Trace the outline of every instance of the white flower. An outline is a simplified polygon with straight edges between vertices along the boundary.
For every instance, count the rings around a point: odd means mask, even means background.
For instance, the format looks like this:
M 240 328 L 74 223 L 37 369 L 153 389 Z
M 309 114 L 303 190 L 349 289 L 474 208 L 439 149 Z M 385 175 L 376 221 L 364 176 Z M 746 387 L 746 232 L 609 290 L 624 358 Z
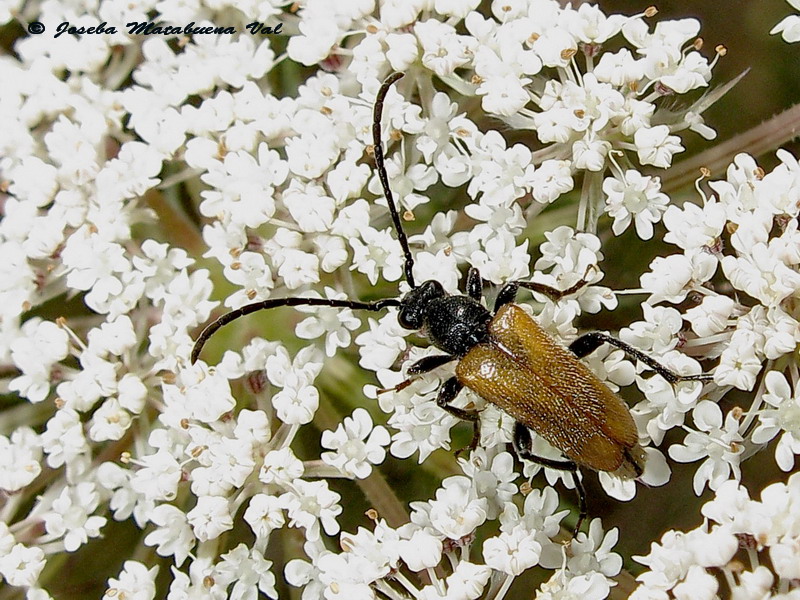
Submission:
M 41 472 L 41 463 L 42 453 L 40 437 L 29 427 L 19 427 L 12 434 L 10 439 L 4 436 L 0 436 L 0 488 L 8 493 L 17 492 L 32 482 Z
M 180 566 L 188 556 L 195 543 L 195 538 L 187 520 L 187 515 L 175 506 L 168 504 L 161 504 L 153 509 L 150 514 L 150 519 L 158 528 L 147 535 L 143 542 L 149 546 L 157 546 L 156 551 L 160 556 L 167 556 L 174 555 L 175 566 Z
M 739 422 L 733 411 L 729 412 L 723 423 L 721 410 L 716 403 L 704 399 L 693 411 L 694 421 L 699 430 L 690 432 L 686 437 L 683 445 L 674 445 L 669 448 L 669 453 L 672 458 L 680 462 L 689 462 L 706 458 L 695 474 L 693 482 L 694 491 L 698 496 L 707 482 L 711 489 L 715 489 L 732 474 L 738 479 L 740 475 L 739 462 L 744 449 L 742 436 L 739 432 Z
M 713 275 L 717 266 L 717 261 L 714 256 L 701 250 L 693 250 L 685 254 L 677 254 L 666 257 L 657 257 L 650 265 L 651 272 L 643 274 L 640 279 L 642 287 L 651 294 L 648 301 L 652 304 L 662 301 L 677 303 L 682 302 L 693 285 L 709 280 Z
M 199 541 L 203 542 L 217 538 L 226 531 L 232 529 L 234 524 L 231 514 L 228 500 L 220 496 L 200 496 L 194 508 L 187 513 L 187 519 L 193 530 L 194 534 Z
M 774 585 L 789 590 L 789 581 L 797 577 L 800 552 L 794 533 L 797 529 L 798 477 L 794 474 L 786 484 L 780 483 L 769 485 L 762 492 L 760 501 L 750 500 L 747 490 L 734 480 L 725 481 L 717 490 L 715 498 L 703 506 L 702 514 L 719 524 L 712 527 L 706 522 L 697 529 L 686 533 L 670 531 L 663 536 L 660 544 L 653 544 L 649 556 L 634 558 L 652 569 L 636 578 L 643 583 L 631 597 L 639 599 L 665 596 L 671 589 L 676 598 L 713 598 L 719 578 L 724 574 L 724 580 L 738 582 L 732 591 L 731 597 L 737 599 L 764 597 Z M 738 569 L 735 579 L 732 574 L 736 561 L 731 560 L 742 547 L 751 555 L 750 570 Z M 769 569 L 758 562 L 769 554 Z
M 137 561 L 130 560 L 124 562 L 123 569 L 118 579 L 109 578 L 108 585 L 102 600 L 111 600 L 122 597 L 129 598 L 133 600 L 151 600 L 155 597 L 156 589 L 155 581 L 158 571 L 158 565 L 148 569 L 145 565 Z
M 347 309 L 327 307 L 298 307 L 298 311 L 314 313 L 314 316 L 309 317 L 299 323 L 294 331 L 301 339 L 313 339 L 325 335 L 325 350 L 328 357 L 333 357 L 337 349 L 349 346 L 351 342 L 351 332 L 359 327 L 362 321 L 353 314 L 352 309 Z M 329 287 L 325 287 L 325 297 L 331 299 L 346 299 L 346 295 L 338 292 Z M 309 293 L 306 297 L 321 297 L 317 293 Z
M 131 373 L 127 373 L 119 380 L 118 389 L 119 400 L 121 407 L 134 414 L 139 414 L 144 408 L 148 393 L 148 389 L 142 381 L 137 375 Z
M 608 597 L 611 586 L 611 581 L 601 573 L 593 572 L 585 574 L 574 575 L 565 570 L 559 570 L 545 583 L 537 593 L 536 600 L 601 600 Z
M 89 431 L 89 437 L 94 441 L 117 440 L 121 439 L 129 427 L 132 421 L 130 414 L 122 408 L 118 399 L 114 398 L 110 398 L 103 402 L 103 403 L 93 415 L 92 420 L 92 424 Z
M 370 228 L 366 228 L 360 232 L 361 240 L 354 237 L 349 240 L 354 253 L 351 269 L 366 274 L 371 284 L 376 285 L 379 276 L 388 281 L 396 281 L 402 274 L 403 257 L 399 243 L 390 229 L 380 231 Z
M 221 586 L 226 587 L 233 582 L 233 587 L 230 593 L 230 598 L 234 600 L 244 600 L 258 597 L 259 591 L 271 598 L 278 598 L 275 588 L 275 576 L 270 570 L 272 562 L 267 560 L 259 551 L 249 548 L 245 543 L 241 543 L 232 550 L 222 555 L 222 561 L 215 566 L 215 578 Z
M 422 64 L 441 77 L 452 74 L 455 69 L 467 63 L 476 46 L 476 41 L 469 36 L 456 35 L 456 30 L 452 26 L 432 19 L 421 22 L 417 22 L 414 26 L 414 32 L 417 37 L 422 48 Z
M 266 542 L 271 531 L 281 528 L 285 523 L 285 519 L 281 508 L 279 499 L 275 496 L 264 494 L 256 494 L 250 499 L 247 509 L 244 514 L 244 519 L 250 526 L 257 539 Z
M 303 462 L 296 458 L 290 448 L 284 448 L 279 450 L 274 450 L 266 454 L 264 461 L 259 474 L 259 479 L 264 483 L 269 484 L 274 483 L 282 486 L 286 486 L 296 479 L 300 478 L 304 472 Z
M 627 170 L 621 179 L 611 178 L 606 178 L 603 183 L 603 190 L 607 196 L 606 201 L 606 211 L 614 220 L 612 229 L 616 235 L 620 235 L 630 224 L 634 219 L 637 235 L 642 239 L 646 240 L 651 238 L 653 234 L 653 224 L 658 222 L 662 213 L 666 210 L 669 198 L 660 191 L 660 179 L 644 176 L 636 170 Z
M 136 462 L 141 468 L 135 471 L 131 478 L 131 488 L 152 501 L 171 500 L 175 498 L 177 494 L 178 485 L 181 481 L 182 473 L 181 467 L 176 458 L 164 449 L 159 449 L 156 453 L 136 458 Z
M 726 221 L 725 208 L 720 202 L 710 200 L 701 207 L 693 203 L 687 202 L 681 208 L 674 205 L 668 207 L 664 213 L 663 218 L 664 225 L 669 231 L 664 237 L 665 241 L 677 245 L 685 250 L 713 245 L 722 232 Z
M 636 147 L 639 160 L 643 165 L 652 165 L 662 168 L 668 168 L 672 162 L 672 156 L 676 153 L 681 152 L 685 149 L 680 143 L 680 137 L 670 135 L 669 128 L 665 125 L 658 125 L 654 127 L 644 127 L 637 130 L 634 134 L 634 143 Z
M 769 33 L 774 35 L 775 34 L 780 33 L 782 38 L 788 43 L 794 43 L 800 40 L 800 15 L 789 15 L 783 19 L 771 29 Z M 794 8 L 800 10 L 796 1 L 791 0 L 787 0 Z
M 437 566 L 442 558 L 443 546 L 442 541 L 437 537 L 427 532 L 423 529 L 417 529 L 412 534 L 410 538 L 406 540 L 401 540 L 398 545 L 399 554 L 409 569 L 416 572 Z
M 386 158 L 385 164 L 392 192 L 396 202 L 402 211 L 403 207 L 412 210 L 423 204 L 429 202 L 429 198 L 416 192 L 423 192 L 437 181 L 437 173 L 435 169 L 422 164 L 416 164 L 406 168 L 402 165 L 403 157 L 398 154 Z M 370 180 L 369 190 L 376 194 L 382 192 L 377 175 Z
M 41 572 L 45 565 L 45 553 L 40 547 L 28 547 L 21 543 L 17 543 L 4 550 L 0 556 L 0 573 L 11 586 L 18 586 L 31 587 L 35 585 Z
M 321 186 L 310 183 L 304 186 L 295 181 L 291 181 L 283 196 L 283 202 L 292 217 L 298 225 L 300 232 L 324 232 L 329 231 L 333 221 L 335 208 L 335 203 L 334 199 L 326 195 Z
M 680 584 L 676 585 L 673 592 L 677 600 L 713 600 L 718 598 L 717 593 L 719 586 L 717 579 L 700 566 L 695 565 L 689 568 L 685 578 Z
M 407 345 L 403 336 L 407 333 L 398 325 L 396 313 L 392 312 L 376 320 L 371 318 L 367 320 L 369 329 L 356 337 L 355 341 L 359 348 L 359 365 L 363 368 L 374 371 L 391 367 L 397 358 Z
M 327 482 L 323 481 L 308 482 L 301 479 L 297 479 L 291 483 L 291 489 L 279 497 L 280 506 L 285 509 L 290 520 L 289 525 L 293 527 L 303 527 L 306 531 L 306 537 L 311 540 L 319 539 L 320 533 L 320 522 L 326 534 L 333 535 L 339 531 L 339 525 L 335 518 L 342 512 L 342 508 L 338 503 L 340 496 L 329 489 Z
M 800 290 L 800 273 L 789 267 L 776 255 L 775 246 L 769 246 L 763 242 L 759 242 L 747 247 L 747 253 L 743 256 L 736 257 L 728 255 L 722 259 L 722 268 L 725 275 L 736 288 L 744 291 L 767 306 L 773 306 Z
M 344 600 L 352 598 L 363 599 L 374 598 L 375 594 L 369 585 L 378 580 L 386 574 L 386 570 L 382 569 L 366 556 L 356 555 L 350 552 L 344 552 L 340 554 L 329 553 L 325 554 L 316 561 L 320 570 L 319 577 L 321 583 L 325 585 L 325 598 L 329 600 Z
M 413 34 L 407 33 L 389 33 L 386 37 L 386 42 L 388 49 L 386 53 L 386 57 L 394 71 L 401 72 L 407 71 L 409 66 L 419 57 L 419 50 L 416 38 Z
M 583 138 L 575 142 L 572 147 L 574 164 L 577 169 L 583 169 L 593 172 L 601 172 L 605 169 L 606 163 L 606 158 L 611 148 L 611 143 L 604 140 L 595 139 L 594 134 L 588 134 Z
M 572 190 L 574 186 L 574 182 L 570 169 L 570 163 L 567 161 L 550 159 L 543 162 L 539 167 L 535 169 L 530 179 L 531 192 L 535 200 L 543 204 L 547 204 L 551 203 L 557 199 L 563 194 Z
M 487 499 L 477 496 L 468 477 L 454 476 L 444 480 L 441 487 L 437 490 L 435 499 L 426 504 L 418 502 L 410 504 L 414 510 L 411 519 L 415 523 L 432 527 L 443 536 L 452 540 L 457 540 L 471 533 L 486 520 Z
M 44 514 L 44 523 L 48 536 L 54 539 L 63 538 L 64 549 L 68 552 L 74 552 L 91 537 L 98 537 L 101 529 L 107 520 L 103 517 L 90 514 L 99 506 L 100 498 L 95 483 L 83 482 L 75 486 L 65 487 L 59 496 L 52 503 L 50 512 Z
M 505 116 L 514 115 L 530 101 L 530 96 L 525 87 L 532 80 L 528 78 L 520 78 L 514 74 L 509 74 L 485 78 L 476 91 L 477 94 L 483 96 L 481 106 L 486 112 Z
M 228 297 L 225 301 L 225 305 L 232 308 L 236 308 L 261 298 L 267 297 L 274 284 L 271 269 L 266 263 L 264 256 L 258 253 L 244 251 L 235 260 L 225 267 L 224 274 L 227 280 L 242 288 Z
M 224 414 L 232 410 L 235 405 L 228 380 L 223 373 L 217 370 L 205 369 L 201 366 L 195 365 L 194 372 L 187 376 L 186 387 L 180 391 L 184 405 L 190 412 L 186 415 L 205 423 L 215 422 Z
M 272 198 L 274 194 L 274 186 L 281 185 L 288 176 L 289 168 L 286 162 L 282 161 L 276 151 L 268 148 L 267 144 L 263 143 L 258 148 L 258 160 L 245 151 L 228 152 L 222 162 L 212 166 L 202 178 L 206 183 L 220 192 L 206 192 L 200 207 L 201 212 L 208 216 L 217 216 L 225 221 L 250 227 L 257 227 L 265 222 L 273 215 L 275 208 Z
M 622 567 L 622 557 L 611 550 L 618 540 L 620 532 L 615 528 L 604 533 L 600 519 L 593 519 L 590 523 L 588 534 L 579 535 L 570 542 L 571 555 L 566 564 L 571 573 L 590 573 L 594 571 L 599 572 L 608 577 L 613 577 L 619 574 Z
M 775 449 L 776 464 L 784 471 L 791 471 L 794 465 L 796 454 L 800 453 L 800 396 L 792 391 L 783 374 L 776 371 L 769 371 L 765 377 L 766 392 L 763 396 L 763 400 L 772 408 L 762 409 L 759 413 L 759 423 L 752 435 L 752 441 L 760 445 L 773 439 L 778 434 L 783 433 Z
M 47 456 L 48 465 L 55 468 L 72 463 L 77 458 L 89 451 L 89 446 L 83 432 L 79 415 L 75 410 L 65 408 L 57 411 L 55 415 L 47 422 L 47 427 L 42 436 L 42 447 Z
M 147 522 L 147 517 L 142 515 L 143 512 L 148 511 L 153 507 L 153 503 L 143 499 L 139 494 L 132 490 L 130 485 L 131 471 L 123 468 L 113 462 L 105 461 L 97 468 L 97 476 L 100 486 L 108 492 L 111 492 L 109 506 L 113 513 L 115 519 L 120 521 L 129 518 L 132 514 L 139 525 Z
M 503 532 L 498 536 L 487 539 L 484 543 L 483 554 L 486 565 L 496 570 L 515 576 L 520 575 L 523 571 L 537 564 L 541 550 L 541 545 L 536 539 L 536 533 L 521 525 L 517 525 L 510 532 Z
M 492 238 L 485 243 L 484 250 L 479 250 L 472 253 L 470 257 L 471 264 L 480 271 L 483 278 L 497 284 L 507 281 L 527 278 L 530 272 L 529 266 L 528 239 L 519 245 L 515 244 L 514 236 L 506 233 Z
M 191 445 L 189 450 L 202 466 L 193 470 L 191 475 L 193 492 L 198 495 L 221 495 L 227 493 L 232 489 L 241 487 L 253 471 L 255 464 L 252 445 L 248 440 L 221 436 L 203 436 L 198 437 L 197 442 L 200 447 L 195 450 Z
M 498 452 L 493 455 L 482 448 L 477 448 L 470 453 L 469 460 L 459 458 L 459 463 L 465 475 L 473 479 L 477 495 L 487 499 L 487 518 L 494 519 L 502 512 L 507 503 L 511 502 L 512 498 L 517 491 L 517 486 L 513 483 L 517 476 L 512 455 L 507 452 Z
M 272 397 L 272 403 L 280 420 L 288 424 L 300 425 L 310 423 L 319 405 L 319 393 L 302 372 L 290 371 L 283 380 L 283 389 Z
M 447 589 L 447 597 L 450 598 L 468 600 L 475 600 L 479 598 L 489 580 L 491 573 L 491 569 L 487 566 L 475 564 L 464 560 L 459 562 L 454 571 L 445 581 Z
M 702 337 L 710 336 L 726 329 L 729 324 L 729 319 L 732 315 L 735 305 L 735 301 L 727 296 L 717 295 L 719 296 L 706 296 L 702 301 L 700 305 L 689 309 L 685 312 L 685 317 L 691 324 L 693 331 Z
M 323 431 L 321 443 L 323 447 L 336 450 L 336 452 L 326 452 L 321 455 L 323 461 L 341 470 L 345 475 L 362 479 L 368 476 L 372 470 L 372 464 L 380 464 L 385 457 L 384 446 L 389 445 L 390 439 L 388 431 L 382 426 L 373 427 L 373 423 L 369 414 L 365 409 L 359 408 L 354 411 L 351 417 L 346 417 L 343 422 L 334 432 L 328 431 Z
M 58 170 L 52 165 L 46 163 L 39 158 L 32 156 L 23 159 L 18 167 L 9 175 L 12 182 L 8 190 L 17 198 L 31 202 L 35 206 L 42 207 L 47 205 L 53 198 L 58 186 L 57 179 Z
M 19 392 L 33 402 L 39 402 L 45 399 L 50 392 L 51 378 L 51 370 L 55 364 L 67 357 L 69 350 L 69 341 L 67 332 L 54 323 L 34 317 L 22 325 L 20 335 L 10 344 L 11 358 L 16 366 L 22 371 L 22 375 L 10 381 L 10 390 Z

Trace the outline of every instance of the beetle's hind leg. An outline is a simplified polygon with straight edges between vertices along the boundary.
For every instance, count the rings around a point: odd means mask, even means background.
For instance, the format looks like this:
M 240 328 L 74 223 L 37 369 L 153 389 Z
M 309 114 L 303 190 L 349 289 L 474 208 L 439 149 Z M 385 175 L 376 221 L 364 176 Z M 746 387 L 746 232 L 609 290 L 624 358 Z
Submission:
M 522 423 L 516 422 L 514 426 L 513 437 L 513 446 L 519 458 L 529 460 L 542 466 L 559 470 L 569 471 L 572 477 L 578 497 L 579 516 L 573 531 L 573 538 L 577 537 L 582 524 L 588 516 L 588 506 L 586 493 L 577 464 L 569 460 L 555 460 L 535 455 L 532 450 L 532 441 L 529 430 Z
M 648 355 L 628 344 L 607 334 L 600 332 L 591 332 L 583 335 L 575 340 L 569 345 L 569 349 L 579 358 L 585 357 L 598 348 L 604 343 L 608 343 L 622 350 L 630 356 L 644 363 L 669 382 L 673 384 L 683 381 L 705 381 L 710 380 L 714 377 L 708 374 L 686 375 L 679 374 L 669 369 Z

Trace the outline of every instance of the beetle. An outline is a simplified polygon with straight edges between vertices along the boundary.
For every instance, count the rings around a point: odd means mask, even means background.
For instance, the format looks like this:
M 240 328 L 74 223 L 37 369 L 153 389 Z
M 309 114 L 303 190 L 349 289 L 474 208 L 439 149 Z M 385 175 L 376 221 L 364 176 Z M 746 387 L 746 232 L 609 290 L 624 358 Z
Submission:
M 429 280 L 417 285 L 412 274 L 414 261 L 389 184 L 381 141 L 381 121 L 384 101 L 390 87 L 403 75 L 395 72 L 384 81 L 375 98 L 372 129 L 375 165 L 404 257 L 404 276 L 411 289 L 402 298 L 386 298 L 373 301 L 296 297 L 265 299 L 228 312 L 209 324 L 198 337 L 190 358 L 194 364 L 207 340 L 222 326 L 253 312 L 286 306 L 323 306 L 371 311 L 398 308 L 398 322 L 404 329 L 422 332 L 442 354 L 429 355 L 413 363 L 407 371 L 408 379 L 391 389 L 402 389 L 416 377 L 456 361 L 455 374 L 440 385 L 435 403 L 450 414 L 473 424 L 473 437 L 468 449 L 476 448 L 480 435 L 479 410 L 456 407 L 452 403 L 465 386 L 514 418 L 513 445 L 519 457 L 552 468 L 570 472 L 578 495 L 579 515 L 572 536 L 576 536 L 588 513 L 585 489 L 579 473 L 580 468 L 609 472 L 627 480 L 643 474 L 646 455 L 639 443 L 638 431 L 627 405 L 579 360 L 607 342 L 642 362 L 673 384 L 681 381 L 710 379 L 709 374 L 681 375 L 669 370 L 647 354 L 603 332 L 590 332 L 579 337 L 565 348 L 549 335 L 514 301 L 520 288 L 538 292 L 556 300 L 578 291 L 589 282 L 584 278 L 568 289 L 560 290 L 536 282 L 510 281 L 499 290 L 492 312 L 482 304 L 483 282 L 477 268 L 468 269 L 465 294 L 449 295 L 437 280 Z M 563 461 L 538 456 L 532 451 L 531 429 L 563 454 Z

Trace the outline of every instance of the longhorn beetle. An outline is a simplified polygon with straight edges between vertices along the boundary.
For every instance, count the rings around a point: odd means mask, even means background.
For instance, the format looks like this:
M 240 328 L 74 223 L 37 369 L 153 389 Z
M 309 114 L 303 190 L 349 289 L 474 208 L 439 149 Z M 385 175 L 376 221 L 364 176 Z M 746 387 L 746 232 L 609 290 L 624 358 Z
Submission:
M 573 535 L 578 532 L 588 513 L 585 490 L 577 470 L 581 467 L 608 472 L 623 478 L 638 478 L 643 472 L 646 455 L 638 442 L 638 431 L 626 404 L 579 360 L 607 342 L 642 362 L 673 384 L 681 381 L 710 379 L 710 375 L 679 375 L 630 345 L 601 332 L 586 333 L 564 348 L 552 338 L 521 308 L 513 303 L 520 286 L 556 300 L 579 290 L 588 283 L 585 279 L 563 291 L 536 282 L 510 281 L 499 290 L 492 313 L 481 304 L 483 282 L 477 269 L 469 268 L 464 295 L 449 295 L 438 281 L 430 280 L 417 285 L 412 274 L 414 262 L 390 187 L 381 142 L 382 107 L 389 88 L 403 75 L 395 72 L 384 81 L 376 96 L 372 128 L 376 168 L 404 257 L 404 275 L 411 290 L 402 297 L 368 301 L 298 297 L 266 299 L 228 312 L 209 324 L 198 337 L 190 358 L 195 363 L 205 342 L 221 327 L 241 317 L 257 311 L 286 306 L 321 306 L 377 311 L 392 307 L 399 307 L 398 322 L 405 329 L 424 332 L 432 345 L 444 353 L 423 357 L 408 368 L 408 379 L 392 389 L 402 389 L 416 377 L 457 360 L 455 374 L 439 387 L 436 403 L 453 416 L 473 423 L 472 450 L 479 442 L 479 410 L 454 407 L 452 403 L 465 386 L 514 417 L 513 445 L 519 457 L 555 469 L 570 471 L 577 491 L 580 511 Z M 564 460 L 556 460 L 533 454 L 530 429 L 563 453 Z

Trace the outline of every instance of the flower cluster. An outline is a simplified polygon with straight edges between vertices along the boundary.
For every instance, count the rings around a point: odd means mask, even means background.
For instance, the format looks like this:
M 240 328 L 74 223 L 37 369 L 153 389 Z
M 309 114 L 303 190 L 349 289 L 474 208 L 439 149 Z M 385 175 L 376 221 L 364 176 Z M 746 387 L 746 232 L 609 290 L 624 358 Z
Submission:
M 547 570 L 539 598 L 606 598 L 621 568 L 614 530 L 604 532 L 599 520 L 562 547 L 557 493 L 550 487 L 519 495 L 518 465 L 506 448 L 514 421 L 490 405 L 483 410 L 480 447 L 460 462 L 462 474 L 444 478 L 433 499 L 389 498 L 412 503 L 405 523 L 376 518 L 373 530 L 340 535 L 342 553 L 330 549 L 351 501 L 332 480 L 352 480 L 362 490 L 386 456 L 423 463 L 437 450 L 450 449 L 455 418 L 435 405 L 441 371 L 389 393 L 352 383 L 334 402 L 322 395 L 348 377 L 340 362 L 353 358 L 385 389 L 397 385 L 412 362 L 433 351 L 410 345 L 392 310 L 367 319 L 352 310 L 303 307 L 300 319 L 270 312 L 268 337 L 291 336 L 291 344 L 255 338 L 245 345 L 239 328 L 217 366 L 189 360 L 194 338 L 215 309 L 288 296 L 340 299 L 404 293 L 402 253 L 373 165 L 372 112 L 378 86 L 393 69 L 407 74 L 387 95 L 383 125 L 388 176 L 405 221 L 434 212 L 426 226 L 408 225 L 416 281 L 435 279 L 453 293 L 467 264 L 493 284 L 524 278 L 563 290 L 587 284 L 556 302 L 535 293 L 541 326 L 562 342 L 576 338 L 575 317 L 617 307 L 617 296 L 602 281 L 599 219 L 607 213 L 616 235 L 630 228 L 647 240 L 661 219 L 685 254 L 664 259 L 641 282 L 650 295 L 643 321 L 624 333 L 628 341 L 682 373 L 699 373 L 699 363 L 676 347 L 683 319 L 691 323 L 694 337 L 682 346 L 700 358 L 721 356 L 715 391 L 695 381 L 670 387 L 660 376 L 645 377 L 618 351 L 599 350 L 586 360 L 611 389 L 637 382 L 648 398 L 635 409 L 643 443 L 657 444 L 693 410 L 695 429 L 670 454 L 675 460 L 705 459 L 695 481 L 716 487 L 733 472 L 747 447 L 778 437 L 778 462 L 787 469 L 795 453 L 797 369 L 768 368 L 752 411 L 722 416 L 717 402 L 728 386 L 751 389 L 764 360 L 776 364 L 798 340 L 789 299 L 797 289 L 796 200 L 792 160 L 765 178 L 741 158 L 704 207 L 671 208 L 657 177 L 640 173 L 639 166 L 670 167 L 687 131 L 713 138 L 700 113 L 708 103 L 664 103 L 708 85 L 714 61 L 703 56 L 697 20 L 663 21 L 651 26 L 654 9 L 634 16 L 605 15 L 596 6 L 564 7 L 554 0 L 497 0 L 481 14 L 477 0 L 256 3 L 106 0 L 93 4 L 5 2 L 0 19 L 81 25 L 146 21 L 244 26 L 253 19 L 283 27 L 289 40 L 248 34 L 170 38 L 126 34 L 20 38 L 0 64 L 0 189 L 4 193 L 0 234 L 0 358 L 9 400 L 0 432 L 0 576 L 35 600 L 47 600 L 59 583 L 57 554 L 88 552 L 101 545 L 110 520 L 129 521 L 142 532 L 136 561 L 121 557 L 105 598 L 274 598 L 287 585 L 304 586 L 304 598 L 377 597 L 476 598 L 484 592 L 500 600 L 523 570 Z M 576 223 L 547 230 L 532 272 L 525 228 L 532 218 L 574 188 L 581 179 Z M 301 536 L 305 557 L 273 565 L 272 538 Z M 663 485 L 670 475 L 661 451 L 649 446 L 645 483 Z M 719 264 L 733 288 L 761 303 L 754 307 L 706 286 Z M 512 128 L 536 132 L 531 146 L 510 143 L 491 125 L 499 119 Z M 682 301 L 691 290 L 709 299 L 684 314 L 655 303 Z M 630 499 L 636 486 L 603 474 L 601 482 L 616 497 Z M 294 89 L 277 85 L 301 77 L 297 64 L 321 67 Z M 736 229 L 727 256 L 717 242 L 724 227 Z M 483 400 L 465 391 L 460 406 L 483 406 Z M 454 190 L 467 204 L 436 205 Z M 558 456 L 537 437 L 537 454 Z M 563 473 L 545 469 L 551 484 Z M 367 412 L 363 396 L 378 398 Z M 611 39 L 619 50 L 602 51 Z
M 670 592 L 675 599 L 712 600 L 724 597 L 740 600 L 756 599 L 787 600 L 797 597 L 800 578 L 798 551 L 800 542 L 800 475 L 794 474 L 784 483 L 771 484 L 761 492 L 761 501 L 751 500 L 746 489 L 734 481 L 728 481 L 719 487 L 713 500 L 703 506 L 704 524 L 688 533 L 669 530 L 658 543 L 653 543 L 649 555 L 634 558 L 650 569 L 637 578 L 642 583 L 631 596 L 632 600 L 666 599 Z
M 776 437 L 775 454 L 777 465 L 786 472 L 793 469 L 796 455 L 800 452 L 798 369 L 790 358 L 800 340 L 800 326 L 794 300 L 800 288 L 800 235 L 796 219 L 800 211 L 800 163 L 786 151 L 777 151 L 781 164 L 768 174 L 749 155 L 737 155 L 724 180 L 708 182 L 711 194 L 702 193 L 702 205 L 669 206 L 664 215 L 665 240 L 679 247 L 682 252 L 655 259 L 640 281 L 649 298 L 643 306 L 645 319 L 621 331 L 622 339 L 659 355 L 678 372 L 694 368 L 686 354 L 718 358 L 713 392 L 698 385 L 671 386 L 659 378 L 636 378 L 647 399 L 632 409 L 640 430 L 658 444 L 670 428 L 683 428 L 687 433 L 683 442 L 668 449 L 671 457 L 680 462 L 702 461 L 694 477 L 694 490 L 699 494 L 706 485 L 715 490 L 731 477 L 738 479 L 742 460 Z M 731 389 L 756 390 L 749 408 L 733 407 L 725 415 L 717 402 Z M 690 332 L 681 332 L 684 321 L 690 325 Z
M 621 572 L 621 557 L 611 550 L 617 539 L 616 529 L 604 534 L 599 520 L 592 520 L 588 535 L 582 533 L 565 546 L 554 540 L 560 533 L 559 523 L 568 511 L 558 511 L 558 498 L 552 487 L 530 491 L 521 509 L 511 501 L 517 490 L 512 456 L 506 452 L 491 454 L 481 450 L 473 453 L 470 460 L 459 460 L 464 474 L 446 478 L 431 501 L 412 503 L 409 523 L 396 528 L 379 519 L 372 531 L 360 528 L 356 534 L 342 533 L 340 541 L 342 553 L 330 552 L 320 541 L 306 543 L 305 551 L 312 562 L 297 559 L 287 564 L 286 575 L 291 585 L 306 586 L 306 593 L 334 600 L 349 598 L 374 598 L 375 591 L 386 597 L 399 600 L 409 596 L 426 599 L 459 598 L 474 600 L 486 593 L 502 598 L 518 575 L 536 565 L 557 570 L 538 596 L 543 599 L 563 596 L 562 590 L 582 590 L 592 598 L 605 598 L 614 583 L 610 578 Z M 499 520 L 499 533 L 484 540 L 482 546 L 483 563 L 473 562 L 476 529 L 490 520 Z

